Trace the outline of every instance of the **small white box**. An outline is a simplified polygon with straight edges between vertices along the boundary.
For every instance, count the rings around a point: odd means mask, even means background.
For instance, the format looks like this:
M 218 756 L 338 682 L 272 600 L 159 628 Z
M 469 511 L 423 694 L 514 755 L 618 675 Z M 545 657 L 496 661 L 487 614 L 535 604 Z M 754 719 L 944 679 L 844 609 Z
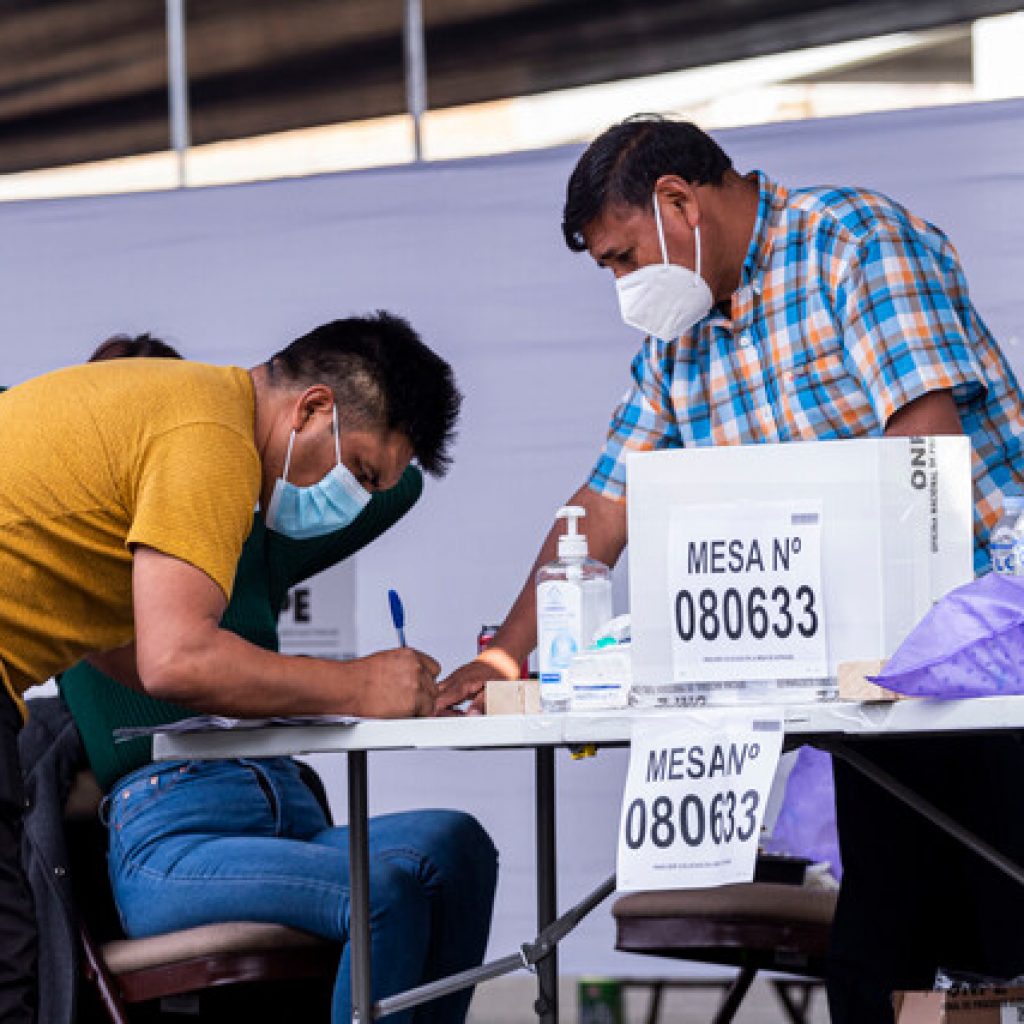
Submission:
M 615 709 L 628 706 L 631 680 L 631 645 L 627 642 L 581 652 L 573 657 L 567 670 L 567 678 L 572 690 L 570 708 L 574 711 Z
M 969 439 L 962 436 L 868 439 L 700 448 L 635 454 L 628 459 L 629 556 L 634 700 L 640 703 L 723 703 L 753 699 L 803 700 L 833 696 L 839 662 L 887 659 L 937 598 L 973 578 L 973 504 Z M 671 523 L 707 523 L 695 531 L 702 537 L 713 536 L 724 509 L 803 504 L 820 512 L 821 600 L 825 613 L 828 676 L 812 680 L 780 661 L 772 667 L 770 685 L 764 667 L 725 656 L 703 677 L 699 665 L 680 665 L 676 602 L 678 580 L 671 580 L 670 555 L 686 538 L 670 543 Z

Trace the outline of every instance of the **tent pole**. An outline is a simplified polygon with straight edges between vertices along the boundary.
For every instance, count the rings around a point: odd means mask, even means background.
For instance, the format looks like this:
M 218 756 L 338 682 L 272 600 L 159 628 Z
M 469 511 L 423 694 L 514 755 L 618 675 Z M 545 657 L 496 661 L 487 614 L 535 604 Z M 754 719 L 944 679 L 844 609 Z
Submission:
M 186 160 L 190 142 L 187 59 L 186 54 L 185 0 L 166 0 L 166 22 L 168 69 L 168 86 L 170 117 L 170 136 L 171 148 L 177 153 L 178 187 L 185 187 L 187 183 L 186 170 Z
M 404 33 L 405 67 L 407 106 L 413 120 L 414 146 L 414 157 L 416 162 L 423 161 L 422 136 L 422 118 L 427 106 L 426 54 L 422 8 L 422 0 L 405 0 Z

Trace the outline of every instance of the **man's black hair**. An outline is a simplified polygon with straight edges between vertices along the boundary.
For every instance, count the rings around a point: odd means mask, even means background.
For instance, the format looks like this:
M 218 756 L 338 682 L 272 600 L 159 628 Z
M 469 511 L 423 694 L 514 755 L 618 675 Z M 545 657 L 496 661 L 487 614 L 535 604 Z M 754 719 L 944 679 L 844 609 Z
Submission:
M 656 182 L 664 175 L 675 175 L 695 185 L 720 185 L 732 161 L 716 142 L 692 123 L 665 119 L 657 115 L 635 115 L 609 128 L 591 143 L 578 162 L 569 179 L 563 215 L 562 230 L 567 246 L 574 252 L 586 251 L 583 229 L 613 203 L 645 208 L 650 201 Z
M 449 447 L 453 439 L 462 399 L 449 364 L 424 344 L 407 320 L 381 310 L 373 315 L 336 320 L 316 328 L 274 355 L 268 365 L 273 383 L 304 387 L 320 383 L 333 389 L 341 421 L 348 425 L 397 431 L 409 439 L 419 465 L 430 474 L 443 477 L 451 462 Z
M 169 344 L 147 333 L 134 336 L 124 333 L 113 335 L 100 344 L 89 358 L 89 362 L 104 361 L 125 358 L 161 358 L 182 359 L 181 355 Z

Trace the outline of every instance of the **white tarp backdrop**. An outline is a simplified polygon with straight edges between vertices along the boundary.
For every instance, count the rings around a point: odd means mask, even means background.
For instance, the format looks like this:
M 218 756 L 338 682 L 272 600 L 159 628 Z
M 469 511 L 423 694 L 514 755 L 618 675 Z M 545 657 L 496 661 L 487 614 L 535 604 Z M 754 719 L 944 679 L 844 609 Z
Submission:
M 429 485 L 411 517 L 356 560 L 356 644 L 362 653 L 393 644 L 385 591 L 396 586 L 406 602 L 409 641 L 437 655 L 449 670 L 471 656 L 480 623 L 499 619 L 519 587 L 555 509 L 585 478 L 602 438 L 609 413 L 628 383 L 628 366 L 640 338 L 619 323 L 611 275 L 563 248 L 559 228 L 564 186 L 579 149 L 574 147 L 504 157 L 213 189 L 0 206 L 0 381 L 11 383 L 84 358 L 109 333 L 152 331 L 197 360 L 252 365 L 309 327 L 350 312 L 386 308 L 403 313 L 454 366 L 467 398 L 454 467 L 447 481 Z M 718 135 L 741 171 L 757 167 L 788 184 L 854 184 L 881 189 L 945 229 L 961 252 L 976 303 L 1018 370 L 1024 372 L 1024 101 L 738 129 Z M 474 811 L 490 830 L 501 852 L 501 882 L 491 953 L 509 953 L 532 934 L 532 758 L 525 752 L 372 755 L 371 810 L 450 804 Z M 620 751 L 602 751 L 595 760 L 559 760 L 561 904 L 578 898 L 613 869 L 618 805 L 626 763 Z M 663 974 L 666 964 L 612 954 L 612 926 L 605 908 L 563 948 L 563 970 Z M 320 759 L 341 813 L 343 764 L 337 759 Z M 61 410 L 39 410 L 53 420 Z

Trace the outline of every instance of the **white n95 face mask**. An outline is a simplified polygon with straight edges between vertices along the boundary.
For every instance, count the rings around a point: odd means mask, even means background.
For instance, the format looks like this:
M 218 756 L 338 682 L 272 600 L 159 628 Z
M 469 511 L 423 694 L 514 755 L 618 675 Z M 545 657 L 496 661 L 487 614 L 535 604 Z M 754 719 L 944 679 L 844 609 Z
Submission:
M 695 226 L 696 270 L 669 262 L 658 198 L 653 197 L 655 219 L 663 263 L 644 266 L 617 279 L 616 284 L 621 316 L 626 324 L 661 340 L 671 340 L 685 332 L 709 313 L 713 305 L 713 296 L 707 283 L 700 274 L 701 266 L 700 228 Z
M 358 481 L 341 459 L 336 405 L 333 412 L 336 464 L 322 480 L 310 486 L 300 487 L 287 481 L 287 477 L 296 433 L 293 428 L 290 437 L 282 476 L 276 481 L 265 518 L 267 528 L 285 536 L 299 540 L 322 536 L 348 526 L 360 513 L 371 500 L 371 495 Z

